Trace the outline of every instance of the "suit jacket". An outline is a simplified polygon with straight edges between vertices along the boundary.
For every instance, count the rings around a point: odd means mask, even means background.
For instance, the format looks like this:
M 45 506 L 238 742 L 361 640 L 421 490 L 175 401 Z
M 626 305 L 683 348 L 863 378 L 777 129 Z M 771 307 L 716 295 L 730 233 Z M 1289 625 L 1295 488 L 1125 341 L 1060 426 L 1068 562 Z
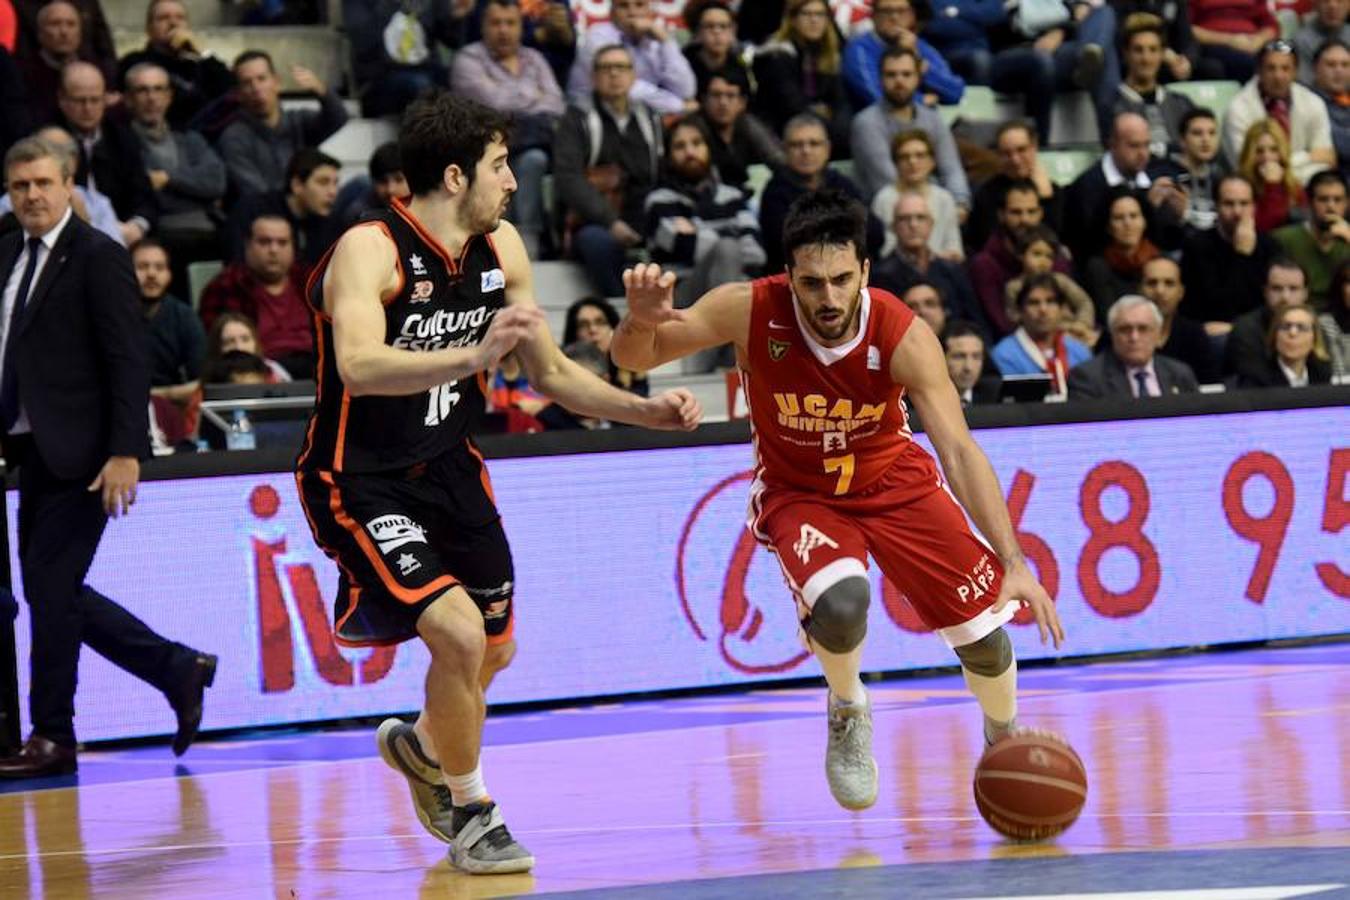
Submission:
M 1107 201 L 1113 189 L 1108 182 L 1101 160 L 1082 173 L 1065 189 L 1063 229 L 1059 236 L 1070 249 L 1080 272 L 1088 259 L 1104 250 L 1106 243 Z M 1183 236 L 1181 223 L 1169 208 L 1154 209 L 1147 199 L 1147 190 L 1135 187 L 1131 190 L 1139 200 L 1146 217 L 1148 238 L 1156 245 L 1165 250 L 1172 250 L 1180 246 Z M 1151 162 L 1147 170 L 1150 179 L 1157 177 L 1158 164 Z
M 125 222 L 137 216 L 144 218 L 152 231 L 158 217 L 158 206 L 149 180 L 139 139 L 129 125 L 106 116 L 100 128 L 101 136 L 90 155 L 86 153 L 76 130 L 63 119 L 60 124 L 77 137 L 80 148 L 80 162 L 75 181 L 86 188 L 92 171 L 97 189 L 111 200 L 120 221 Z
M 1108 350 L 1071 370 L 1068 377 L 1069 399 L 1133 399 L 1133 393 L 1125 366 L 1112 350 Z M 1154 354 L 1153 367 L 1163 396 L 1198 391 L 1198 382 L 1191 368 L 1184 363 L 1160 354 Z
M 139 303 L 139 291 L 127 251 L 76 217 L 72 217 L 57 241 L 10 336 L 21 404 L 28 417 L 37 449 L 48 468 L 59 477 L 73 479 L 92 477 L 111 456 L 143 457 L 148 454 L 149 366 Z M 19 230 L 0 238 L 0 283 L 9 278 L 22 250 L 25 235 Z

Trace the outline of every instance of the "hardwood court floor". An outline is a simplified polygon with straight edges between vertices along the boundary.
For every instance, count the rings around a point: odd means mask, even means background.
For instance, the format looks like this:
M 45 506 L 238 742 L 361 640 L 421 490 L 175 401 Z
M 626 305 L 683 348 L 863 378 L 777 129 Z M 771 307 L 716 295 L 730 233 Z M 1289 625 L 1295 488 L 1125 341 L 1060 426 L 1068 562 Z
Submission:
M 1218 900 L 1350 895 L 1350 645 L 1321 646 L 1024 671 L 1022 720 L 1065 733 L 1086 761 L 1092 786 L 1083 818 L 1057 842 L 1041 845 L 1007 844 L 977 818 L 969 781 L 981 745 L 977 711 L 955 676 L 872 685 L 882 798 L 867 813 L 851 814 L 834 805 L 823 780 L 823 691 L 802 689 L 596 707 L 498 718 L 490 723 L 484 772 L 512 827 L 540 860 L 533 875 L 473 878 L 450 871 L 440 845 L 423 833 L 411 813 L 404 784 L 377 759 L 369 731 L 293 734 L 200 744 L 176 767 L 165 747 L 83 754 L 81 775 L 48 786 L 10 785 L 0 797 L 0 898 L 470 898 L 585 891 L 614 897 L 667 898 L 1072 896 L 1105 891 Z

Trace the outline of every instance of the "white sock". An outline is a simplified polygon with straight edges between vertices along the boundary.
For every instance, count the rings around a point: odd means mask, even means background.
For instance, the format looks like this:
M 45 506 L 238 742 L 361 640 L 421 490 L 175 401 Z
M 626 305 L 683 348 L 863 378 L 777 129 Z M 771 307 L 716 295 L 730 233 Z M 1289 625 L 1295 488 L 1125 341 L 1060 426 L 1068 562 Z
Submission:
M 1015 659 L 1002 674 L 992 677 L 984 676 L 973 673 L 963 667 L 962 671 L 967 685 L 978 701 L 984 713 L 986 737 L 996 736 L 1010 727 L 1015 720 L 1017 712 L 1016 682 L 1017 678 L 1017 668 Z
M 822 669 L 834 700 L 840 703 L 867 704 L 867 693 L 860 679 L 860 670 L 862 645 L 845 654 L 836 654 L 825 650 L 812 642 L 812 649 Z
M 451 792 L 453 805 L 457 807 L 464 807 L 476 802 L 482 802 L 490 799 L 482 773 L 481 759 L 471 772 L 459 775 L 444 774 L 444 782 Z

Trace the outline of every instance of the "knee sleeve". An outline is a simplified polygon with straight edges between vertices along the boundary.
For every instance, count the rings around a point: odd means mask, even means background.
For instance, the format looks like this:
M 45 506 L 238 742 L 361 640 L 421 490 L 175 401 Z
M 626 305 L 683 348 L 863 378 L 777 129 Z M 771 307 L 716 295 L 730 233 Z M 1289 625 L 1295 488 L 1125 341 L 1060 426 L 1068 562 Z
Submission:
M 866 636 L 867 618 L 870 596 L 869 584 L 866 578 L 856 575 L 843 578 L 820 594 L 812 608 L 806 632 L 814 642 L 829 652 L 838 654 L 847 653 L 858 647 Z
M 1004 629 L 1001 627 L 978 641 L 955 648 L 956 653 L 965 669 L 974 674 L 986 677 L 997 677 L 1007 670 L 1013 661 L 1013 652 L 1010 641 Z

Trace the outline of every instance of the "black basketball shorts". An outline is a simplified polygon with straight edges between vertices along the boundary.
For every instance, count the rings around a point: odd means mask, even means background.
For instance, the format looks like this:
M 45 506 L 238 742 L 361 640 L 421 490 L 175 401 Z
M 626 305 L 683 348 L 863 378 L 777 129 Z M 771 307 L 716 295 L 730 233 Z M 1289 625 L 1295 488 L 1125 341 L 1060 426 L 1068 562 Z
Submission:
M 336 642 L 348 646 L 394 645 L 417 636 L 416 623 L 423 611 L 441 594 L 459 584 L 482 612 L 489 645 L 507 642 L 513 633 L 513 567 L 510 549 L 495 506 L 489 476 L 480 454 L 468 442 L 434 460 L 392 473 L 356 474 L 308 471 L 297 472 L 298 492 L 317 545 L 338 565 L 340 576 L 334 614 Z

